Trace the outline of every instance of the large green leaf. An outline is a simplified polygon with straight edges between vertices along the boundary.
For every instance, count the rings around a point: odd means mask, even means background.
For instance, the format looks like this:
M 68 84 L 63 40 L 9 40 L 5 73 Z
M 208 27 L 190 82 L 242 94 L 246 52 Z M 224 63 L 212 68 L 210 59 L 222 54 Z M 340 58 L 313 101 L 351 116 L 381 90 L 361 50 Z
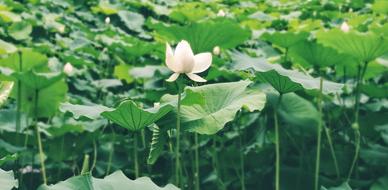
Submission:
M 332 47 L 336 49 L 340 52 L 342 52 L 352 56 L 357 59 L 358 63 L 364 62 L 368 62 L 372 61 L 388 52 L 388 40 L 379 35 L 372 33 L 361 33 L 353 31 L 346 33 L 341 31 L 337 29 L 334 29 L 329 31 L 319 31 L 316 35 L 319 43 Z
M 38 109 L 37 117 L 50 117 L 54 115 L 58 110 L 60 103 L 65 99 L 68 89 L 67 85 L 63 80 L 59 80 L 53 84 L 43 89 L 39 90 L 38 97 L 38 104 L 37 111 Z M 22 85 L 22 109 L 25 113 L 29 113 L 30 115 L 34 115 L 35 109 L 34 102 L 36 94 L 35 89 L 30 87 L 26 85 Z
M 9 81 L 0 81 L 0 106 L 5 103 L 5 102 L 10 94 L 12 90 L 14 83 Z
M 155 184 L 150 178 L 146 177 L 142 177 L 135 180 L 128 179 L 123 173 L 122 171 L 117 171 L 103 179 L 94 178 L 89 175 L 85 175 L 73 177 L 67 180 L 51 186 L 43 185 L 38 188 L 38 190 L 178 190 L 180 189 L 171 184 L 169 184 L 164 187 L 160 187 Z
M 288 32 L 275 32 L 271 33 L 266 33 L 261 36 L 261 39 L 265 41 L 267 41 L 277 46 L 279 46 L 287 49 L 299 42 L 306 39 L 309 35 L 309 33 L 303 32 L 298 33 Z
M 294 93 L 290 93 L 283 95 L 278 111 L 280 116 L 288 123 L 292 125 L 298 126 L 302 128 L 302 130 L 309 132 L 313 132 L 315 131 L 319 121 L 319 115 L 318 111 L 311 102 L 299 96 Z
M 111 111 L 105 111 L 101 113 L 102 116 L 127 129 L 131 131 L 139 131 L 152 124 L 158 120 L 169 112 L 173 109 L 172 105 L 167 104 L 157 107 L 147 109 L 143 109 L 137 106 L 134 102 L 130 100 L 126 100 L 121 103 L 117 108 Z
M 16 110 L 0 110 L 0 131 L 12 132 L 16 132 L 15 122 L 16 118 Z M 21 117 L 21 127 L 20 131 L 23 131 L 27 126 L 27 118 L 25 114 L 22 114 Z
M 20 48 L 22 61 L 20 64 L 20 59 L 19 52 L 15 52 L 11 54 L 7 57 L 2 59 L 0 59 L 0 67 L 5 67 L 10 69 L 15 72 L 18 71 L 27 71 L 33 68 L 35 68 L 43 65 L 47 63 L 48 62 L 48 58 L 44 55 L 33 50 L 32 49 L 22 48 L 21 50 Z
M 158 35 L 162 36 L 165 40 L 177 42 L 181 40 L 187 40 L 190 44 L 192 48 L 195 53 L 199 53 L 207 51 L 212 51 L 215 46 L 218 46 L 222 48 L 233 48 L 247 40 L 250 36 L 250 32 L 241 28 L 238 24 L 232 21 L 228 20 L 215 20 L 217 21 L 198 22 L 185 26 L 180 26 L 176 25 L 166 26 L 162 24 L 157 24 L 152 26 L 156 31 Z
M 266 97 L 264 93 L 257 89 L 248 89 L 248 85 L 252 83 L 251 81 L 238 81 L 240 82 L 235 82 L 211 84 L 197 87 L 189 87 L 185 88 L 185 95 L 183 99 L 182 98 L 181 111 L 182 125 L 184 130 L 186 130 L 197 133 L 211 135 L 216 133 L 220 130 L 224 128 L 225 124 L 233 120 L 236 114 L 240 109 L 245 108 L 251 112 L 256 111 L 260 111 L 265 107 Z M 176 101 L 177 97 L 178 96 L 166 95 L 161 99 L 164 101 Z
M 10 43 L 4 41 L 0 39 L 0 55 L 3 54 L 7 54 L 16 52 L 17 50 L 16 46 Z
M 68 103 L 62 103 L 60 107 L 60 110 L 63 112 L 70 112 L 72 113 L 74 118 L 77 119 L 78 119 L 82 116 L 93 120 L 101 117 L 101 113 L 105 111 L 108 111 L 113 110 L 109 108 L 101 105 L 77 105 L 73 104 L 66 102 Z
M 37 90 L 41 90 L 48 87 L 53 84 L 60 80 L 64 77 L 64 74 L 59 72 L 57 73 L 38 73 L 33 70 L 28 70 L 30 71 L 20 73 L 20 72 L 14 74 L 13 76 L 21 81 L 23 85 L 25 85 L 29 87 L 30 88 Z
M 380 178 L 372 185 L 373 186 L 369 189 L 372 190 L 383 190 L 387 189 L 388 185 L 388 176 L 384 176 Z
M 18 187 L 18 181 L 15 179 L 12 171 L 5 171 L 1 169 L 0 170 L 0 189 L 3 190 L 10 190 L 14 188 L 12 187 Z
M 118 15 L 123 22 L 124 22 L 126 27 L 130 30 L 136 31 L 137 32 L 141 32 L 143 31 L 142 26 L 143 25 L 145 20 L 143 16 L 140 14 L 132 12 L 126 11 L 120 11 L 119 10 Z
M 352 190 L 352 189 L 349 185 L 348 183 L 345 183 L 341 184 L 341 185 L 337 187 L 333 187 L 329 188 L 322 187 L 321 190 Z
M 295 62 L 300 64 L 305 67 L 312 67 L 310 66 L 319 67 L 326 67 L 336 65 L 346 65 L 346 63 L 354 61 L 352 58 L 345 54 L 341 54 L 336 50 L 332 48 L 324 46 L 315 42 L 306 40 L 298 43 L 290 48 L 289 54 Z
M 8 32 L 10 36 L 17 40 L 21 40 L 28 39 L 30 34 L 32 31 L 32 27 L 29 23 L 25 22 L 15 22 L 17 23 L 13 23 L 8 29 Z
M 320 86 L 320 79 L 314 78 L 310 76 L 297 71 L 284 69 L 281 65 L 277 64 L 273 64 L 267 63 L 266 59 L 262 58 L 253 58 L 249 56 L 238 52 L 234 52 L 231 58 L 235 61 L 234 69 L 239 70 L 253 70 L 257 75 L 258 79 L 267 82 L 273 86 L 278 92 L 283 93 L 287 93 L 292 92 L 303 89 L 312 90 L 319 90 Z M 327 94 L 332 93 L 340 92 L 343 86 L 342 84 L 327 81 L 323 81 L 323 93 Z

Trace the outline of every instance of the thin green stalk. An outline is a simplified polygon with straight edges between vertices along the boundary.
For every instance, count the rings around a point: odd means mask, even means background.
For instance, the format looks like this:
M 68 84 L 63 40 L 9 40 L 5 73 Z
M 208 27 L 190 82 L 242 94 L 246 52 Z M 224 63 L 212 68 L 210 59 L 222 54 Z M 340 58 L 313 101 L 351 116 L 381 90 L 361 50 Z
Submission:
M 114 150 L 115 149 L 114 146 L 116 139 L 116 134 L 114 130 L 113 126 L 111 126 L 112 133 L 113 135 L 112 146 L 109 152 L 108 161 L 107 169 L 106 171 L 106 175 L 108 175 L 110 173 L 113 156 Z
M 141 136 L 142 148 L 145 148 L 143 149 L 148 148 L 146 146 L 145 135 L 144 130 L 141 130 Z
M 284 56 L 283 63 L 286 63 L 288 58 L 288 54 L 289 48 L 286 48 L 285 51 Z
M 139 176 L 139 170 L 138 155 L 138 136 L 137 132 L 135 132 L 134 137 L 134 150 L 133 148 L 134 152 L 134 165 L 135 177 L 138 178 Z
M 19 80 L 17 80 L 17 86 L 18 84 L 17 91 L 17 97 L 16 101 L 17 105 L 16 112 L 16 131 L 17 133 L 20 132 L 21 124 L 21 95 L 22 97 L 21 88 L 21 81 Z M 22 59 L 22 52 L 20 51 L 18 51 L 19 57 L 19 72 L 22 72 L 23 68 Z
M 215 134 L 213 137 L 213 164 L 215 168 L 216 178 L 217 176 L 217 181 L 219 185 L 220 189 L 224 190 L 225 189 L 226 189 L 224 184 L 221 178 L 221 175 L 219 169 L 218 153 L 217 150 L 217 142 Z
M 323 124 L 322 117 L 323 117 L 322 110 L 322 95 L 323 81 L 323 77 L 320 77 L 320 89 L 318 98 L 317 102 L 319 113 L 319 121 L 317 131 L 317 144 L 315 168 L 315 177 L 314 189 L 317 190 L 318 190 L 319 186 L 319 178 L 320 162 L 321 144 L 321 138 L 322 122 Z
M 360 64 L 358 68 L 357 79 L 356 89 L 355 104 L 355 113 L 354 111 L 355 117 L 354 115 L 355 120 L 352 126 L 354 132 L 355 140 L 355 151 L 351 167 L 350 167 L 346 181 L 349 181 L 352 174 L 355 166 L 357 162 L 360 148 L 360 143 L 361 137 L 359 127 L 359 117 L 360 97 L 361 93 L 360 91 L 360 87 L 362 84 L 363 79 L 367 69 L 368 63 L 369 62 L 365 62 L 363 68 Z
M 194 175 L 195 179 L 195 190 L 200 190 L 200 180 L 199 163 L 199 151 L 198 134 L 196 133 L 194 133 L 195 145 L 195 171 Z
M 276 158 L 275 176 L 275 188 L 276 190 L 280 190 L 280 147 L 279 132 L 279 128 L 277 112 L 278 107 L 281 101 L 282 95 L 284 94 L 280 94 L 277 102 L 274 109 L 274 113 L 275 131 L 275 140 Z
M 44 184 L 47 184 L 47 180 L 45 166 L 44 159 L 44 155 L 42 143 L 41 137 L 38 124 L 38 108 L 39 94 L 39 90 L 37 89 L 36 88 L 35 93 L 34 108 L 35 122 L 35 126 L 37 138 L 38 147 L 39 151 L 39 156 L 41 167 L 41 171 Z
M 245 190 L 245 176 L 244 157 L 242 149 L 243 148 L 242 145 L 242 135 L 240 125 L 238 125 L 239 142 L 239 148 L 240 152 L 239 150 L 240 156 L 240 164 L 241 174 L 240 181 L 241 189 L 244 190 Z
M 93 139 L 93 160 L 92 165 L 90 169 L 90 173 L 92 173 L 96 165 L 97 159 L 97 148 L 96 141 L 97 140 Z
M 333 144 L 329 129 L 326 127 L 324 127 L 327 138 L 329 145 L 331 153 L 335 168 L 337 177 L 337 179 L 340 179 L 340 174 L 337 158 L 335 153 Z
M 180 152 L 180 116 L 181 98 L 181 91 L 178 83 L 178 97 L 177 112 L 177 116 L 176 121 L 177 119 L 176 128 L 176 141 L 175 158 L 175 169 L 176 185 L 180 186 L 180 170 L 181 172 L 180 163 L 180 158 L 179 160 L 180 154 L 179 156 Z

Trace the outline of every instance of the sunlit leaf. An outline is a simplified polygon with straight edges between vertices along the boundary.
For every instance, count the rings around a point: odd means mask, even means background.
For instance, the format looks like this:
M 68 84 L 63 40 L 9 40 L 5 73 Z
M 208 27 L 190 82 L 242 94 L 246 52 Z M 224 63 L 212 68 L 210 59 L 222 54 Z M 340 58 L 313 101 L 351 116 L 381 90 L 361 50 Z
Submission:
M 241 81 L 237 82 L 221 83 L 205 85 L 197 87 L 189 87 L 185 88 L 185 95 L 182 101 L 181 112 L 183 130 L 204 134 L 211 135 L 216 133 L 225 127 L 225 124 L 233 120 L 236 114 L 239 110 L 244 108 L 251 112 L 255 111 L 259 111 L 263 109 L 266 101 L 266 95 L 258 89 L 250 89 L 246 88 L 252 83 L 249 81 Z M 178 96 L 166 95 L 161 99 L 164 101 L 176 101 L 177 97 Z
M 0 81 L 0 106 L 4 104 L 11 92 L 14 84 L 13 82 L 5 81 Z
M 10 190 L 14 188 L 14 187 L 17 188 L 18 186 L 18 181 L 15 179 L 12 171 L 5 171 L 1 169 L 0 170 L 0 189 L 5 190 Z
M 3 54 L 7 54 L 16 52 L 17 50 L 16 46 L 10 43 L 4 41 L 0 39 L 0 55 Z
M 232 21 L 228 20 L 219 20 L 215 21 L 211 21 L 195 23 L 185 26 L 171 25 L 173 26 L 167 26 L 160 24 L 151 26 L 156 30 L 157 34 L 163 37 L 167 42 L 173 41 L 178 42 L 181 40 L 187 40 L 190 44 L 192 48 L 195 53 L 199 53 L 208 51 L 212 51 L 215 46 L 218 46 L 225 49 L 233 48 L 241 44 L 250 37 L 250 32 L 241 28 L 238 24 Z
M 319 43 L 332 47 L 336 49 L 340 52 L 345 53 L 354 57 L 358 62 L 354 63 L 356 64 L 372 61 L 381 56 L 385 54 L 388 50 L 388 40 L 374 33 L 361 33 L 353 31 L 346 33 L 341 31 L 337 29 L 335 29 L 328 31 L 319 31 L 316 35 Z
M 83 116 L 93 120 L 102 117 L 100 116 L 102 112 L 111 110 L 110 108 L 100 105 L 77 105 L 69 103 L 62 103 L 60 107 L 60 110 L 63 112 L 70 112 L 72 113 L 74 118 L 77 119 L 78 119 Z
M 29 38 L 29 36 L 32 31 L 32 27 L 29 23 L 25 22 L 16 22 L 18 23 L 14 23 L 8 28 L 8 32 L 14 39 L 19 40 L 23 40 Z
M 143 16 L 140 14 L 132 12 L 126 11 L 120 11 L 119 10 L 118 15 L 123 22 L 124 22 L 126 27 L 130 30 L 137 31 L 135 32 L 139 32 L 143 31 L 142 26 L 143 25 L 145 20 Z

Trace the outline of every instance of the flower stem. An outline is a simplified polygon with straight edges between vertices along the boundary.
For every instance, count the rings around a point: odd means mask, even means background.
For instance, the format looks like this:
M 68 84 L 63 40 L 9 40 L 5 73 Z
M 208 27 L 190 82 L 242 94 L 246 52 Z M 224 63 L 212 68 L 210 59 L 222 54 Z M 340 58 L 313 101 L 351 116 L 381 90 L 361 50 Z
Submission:
M 200 190 L 200 182 L 199 165 L 199 151 L 198 134 L 196 133 L 194 134 L 195 144 L 195 175 L 194 173 L 195 179 L 195 190 Z
M 314 189 L 317 190 L 318 190 L 319 184 L 319 178 L 320 162 L 321 144 L 321 138 L 322 122 L 323 124 L 322 117 L 323 117 L 322 110 L 322 95 L 323 81 L 323 77 L 320 77 L 320 89 L 318 98 L 317 102 L 319 113 L 319 121 L 317 131 L 317 144 L 315 168 L 315 174 Z
M 178 85 L 178 98 L 177 107 L 176 130 L 176 141 L 175 158 L 175 169 L 176 185 L 180 185 L 180 147 L 180 115 L 181 97 L 181 90 L 179 84 Z
M 283 94 L 280 93 L 279 97 L 274 109 L 274 113 L 275 131 L 275 140 L 276 158 L 275 177 L 275 188 L 276 190 L 280 190 L 280 147 L 279 132 L 279 128 L 277 112 L 279 104 L 281 103 L 281 99 Z
M 42 143 L 41 137 L 38 124 L 38 111 L 39 91 L 37 88 L 35 91 L 34 109 L 35 122 L 35 126 L 37 138 L 38 147 L 39 151 L 39 158 L 40 160 L 42 177 L 44 184 L 47 184 L 46 169 L 45 171 L 44 155 Z

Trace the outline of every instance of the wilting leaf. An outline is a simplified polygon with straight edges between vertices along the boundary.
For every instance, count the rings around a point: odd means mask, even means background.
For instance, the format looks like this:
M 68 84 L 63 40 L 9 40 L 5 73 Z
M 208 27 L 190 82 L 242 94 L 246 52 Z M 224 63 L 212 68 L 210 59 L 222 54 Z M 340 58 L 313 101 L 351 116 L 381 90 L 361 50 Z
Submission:
M 153 133 L 152 134 L 152 138 L 150 150 L 149 155 L 147 161 L 148 164 L 154 164 L 157 160 L 159 156 L 162 152 L 167 139 L 167 131 L 159 128 L 156 124 L 154 125 L 152 125 L 151 129 Z

